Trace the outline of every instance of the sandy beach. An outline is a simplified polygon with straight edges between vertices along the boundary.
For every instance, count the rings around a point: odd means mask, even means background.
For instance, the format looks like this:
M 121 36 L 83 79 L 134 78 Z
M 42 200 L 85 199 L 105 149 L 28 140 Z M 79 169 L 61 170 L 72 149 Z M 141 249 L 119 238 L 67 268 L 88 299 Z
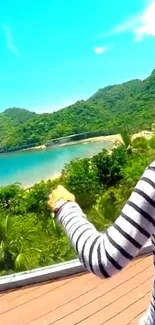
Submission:
M 107 141 L 111 142 L 115 144 L 120 143 L 122 143 L 122 138 L 120 134 L 116 134 L 114 135 L 102 136 L 96 137 L 80 140 L 70 142 L 62 144 L 58 144 L 54 146 L 50 147 L 51 148 L 62 147 L 66 146 L 70 146 L 78 144 L 92 143 L 96 142 L 100 142 Z M 151 131 L 144 131 L 146 130 L 142 131 L 133 135 L 132 137 L 132 141 L 133 140 L 138 137 L 144 137 L 149 140 L 153 134 Z M 41 146 L 34 147 L 29 150 L 38 150 L 45 149 L 46 147 L 46 145 L 39 145 Z M 26 150 L 28 150 L 27 148 Z
M 82 143 L 96 142 L 100 142 L 107 141 L 115 143 L 113 144 L 119 143 L 123 143 L 122 138 L 120 134 L 114 134 L 116 135 L 112 135 L 96 137 L 80 140 L 58 145 L 59 146 L 65 146 L 77 144 Z M 144 131 L 146 130 L 142 131 L 133 135 L 132 137 L 132 141 L 133 140 L 138 137 L 144 137 L 149 140 L 152 136 L 154 134 L 150 131 Z
M 121 138 L 122 137 L 118 134 L 115 135 L 103 136 L 90 138 L 81 140 L 74 141 L 62 144 L 55 146 L 56 147 L 60 147 L 69 146 L 77 144 L 83 144 L 87 143 L 102 142 L 107 141 L 115 143 L 117 142 L 121 143 L 122 142 Z
M 50 147 L 49 148 L 56 148 L 61 147 L 72 146 L 78 144 L 84 144 L 88 143 L 101 142 L 106 141 L 116 143 L 122 143 L 122 140 L 120 135 L 118 134 L 114 135 L 104 136 L 89 138 L 81 140 L 73 141 L 61 144 L 57 144 Z M 46 146 L 47 145 L 40 145 L 40 146 L 29 148 L 31 149 L 24 149 L 24 151 L 27 150 L 39 150 L 48 148 Z
M 36 147 L 27 148 L 19 150 L 20 151 L 32 151 L 37 150 L 46 149 L 46 145 L 44 144 L 45 145 L 34 146 Z

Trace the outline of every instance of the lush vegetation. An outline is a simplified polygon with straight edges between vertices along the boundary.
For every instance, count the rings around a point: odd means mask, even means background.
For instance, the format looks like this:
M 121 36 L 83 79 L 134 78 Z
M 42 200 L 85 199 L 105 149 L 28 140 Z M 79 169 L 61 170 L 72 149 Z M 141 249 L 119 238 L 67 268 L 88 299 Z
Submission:
M 89 99 L 86 101 L 80 101 L 66 108 L 51 114 L 35 114 L 23 109 L 13 108 L 7 110 L 0 114 L 0 151 L 7 151 L 42 144 L 51 139 L 74 134 L 78 134 L 84 132 L 99 130 L 103 132 L 107 131 L 111 133 L 117 132 L 119 127 L 130 126 L 131 133 L 144 129 L 149 129 L 155 116 L 155 91 L 155 69 L 149 78 L 142 81 L 140 80 L 133 80 L 119 85 L 109 86 L 100 90 Z
M 48 196 L 50 192 L 58 183 L 62 184 L 75 194 L 78 202 L 83 209 L 87 214 L 88 218 L 94 223 L 98 230 L 103 231 L 119 214 L 124 204 L 145 168 L 155 158 L 155 135 L 148 141 L 144 138 L 137 139 L 132 142 L 130 137 L 127 132 L 122 132 L 123 144 L 116 148 L 110 153 L 105 150 L 90 159 L 79 159 L 72 161 L 64 167 L 61 178 L 54 181 L 42 182 L 28 190 L 24 190 L 19 184 L 16 184 L 0 188 L 0 274 L 3 275 L 17 271 L 34 268 L 72 259 L 76 256 L 69 242 L 62 229 L 55 223 L 51 217 L 51 211 L 47 204 Z

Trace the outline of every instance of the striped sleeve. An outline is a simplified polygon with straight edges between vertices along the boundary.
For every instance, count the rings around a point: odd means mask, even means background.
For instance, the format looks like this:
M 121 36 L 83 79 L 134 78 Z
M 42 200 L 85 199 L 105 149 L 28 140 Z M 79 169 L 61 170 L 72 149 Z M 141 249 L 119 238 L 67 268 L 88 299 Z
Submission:
M 65 204 L 56 216 L 59 223 L 61 223 L 72 244 L 78 255 L 80 260 L 88 270 L 100 277 L 109 277 L 121 270 L 131 261 L 146 242 L 155 231 L 155 161 L 145 171 L 142 177 L 137 184 L 128 201 L 125 205 L 120 215 L 115 222 L 104 234 L 97 231 L 95 227 L 88 221 L 78 204 L 71 202 Z

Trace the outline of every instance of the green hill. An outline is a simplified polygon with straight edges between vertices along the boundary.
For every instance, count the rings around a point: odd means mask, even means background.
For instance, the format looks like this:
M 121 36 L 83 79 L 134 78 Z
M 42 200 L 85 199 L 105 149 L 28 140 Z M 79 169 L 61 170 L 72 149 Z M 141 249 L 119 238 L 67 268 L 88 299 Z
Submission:
M 25 109 L 19 108 L 9 108 L 5 110 L 2 114 L 2 116 L 7 117 L 10 119 L 13 125 L 17 125 L 18 126 L 21 122 L 22 124 L 26 122 L 37 115 L 38 114 L 29 111 Z
M 121 127 L 128 126 L 134 132 L 138 131 L 141 129 L 149 129 L 154 120 L 155 114 L 155 69 L 150 76 L 144 80 L 134 80 L 118 85 L 109 86 L 99 90 L 91 97 L 86 101 L 80 101 L 66 108 L 50 114 L 36 114 L 24 109 L 16 108 L 7 109 L 7 110 L 0 114 L 0 150 L 5 151 L 17 149 L 24 146 L 26 147 L 41 144 L 51 139 L 63 136 L 85 132 L 99 130 L 115 130 Z

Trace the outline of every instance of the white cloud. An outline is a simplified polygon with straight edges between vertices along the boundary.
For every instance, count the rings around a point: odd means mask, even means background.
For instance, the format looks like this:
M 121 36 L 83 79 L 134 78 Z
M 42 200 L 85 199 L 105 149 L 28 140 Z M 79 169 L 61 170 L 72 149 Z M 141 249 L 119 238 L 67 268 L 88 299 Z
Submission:
M 100 55 L 108 51 L 108 47 L 106 46 L 102 47 L 94 47 L 94 49 L 93 49 L 95 53 L 95 54 Z
M 140 41 L 141 40 L 146 36 L 155 36 L 155 0 L 151 1 L 147 1 L 147 5 L 145 9 L 142 13 L 138 14 L 134 17 L 131 18 L 125 22 L 115 27 L 110 33 L 112 34 L 119 33 L 123 32 L 128 31 L 133 33 L 136 41 Z
M 4 30 L 6 41 L 6 45 L 9 50 L 15 55 L 18 55 L 19 53 L 19 52 L 15 44 L 14 45 L 12 34 L 10 29 L 8 25 L 2 25 L 3 30 Z
M 140 16 L 135 16 L 137 17 L 133 17 L 119 25 L 112 29 L 109 33 L 110 34 L 115 34 L 120 33 L 126 31 L 130 31 L 134 29 L 135 27 L 135 25 L 136 27 L 138 22 L 139 24 Z
M 136 27 L 135 32 L 136 39 L 139 40 L 143 39 L 143 37 L 147 35 L 154 36 L 155 36 L 155 1 L 153 1 L 146 9 L 141 18 L 140 26 Z

